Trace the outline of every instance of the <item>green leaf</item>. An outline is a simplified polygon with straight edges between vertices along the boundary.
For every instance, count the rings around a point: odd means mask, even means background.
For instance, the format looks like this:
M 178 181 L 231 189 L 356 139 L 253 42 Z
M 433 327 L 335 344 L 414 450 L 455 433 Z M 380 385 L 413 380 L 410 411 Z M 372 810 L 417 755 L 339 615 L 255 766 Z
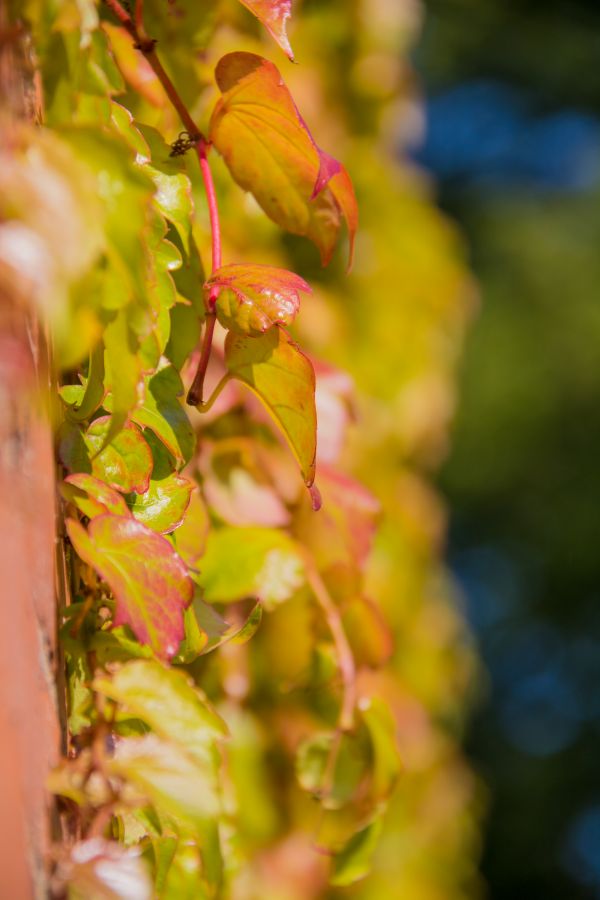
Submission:
M 204 696 L 187 675 L 180 670 L 167 668 L 152 660 L 134 660 L 123 665 L 110 679 L 104 677 L 96 678 L 93 684 L 94 689 L 119 703 L 125 711 L 145 722 L 155 733 L 178 744 L 183 749 L 199 760 L 213 759 L 215 740 L 228 736 L 227 726 L 209 704 Z
M 143 494 L 148 488 L 152 466 L 152 454 L 139 429 L 134 425 L 127 425 L 105 446 L 107 435 L 110 429 L 110 417 L 104 416 L 95 420 L 85 432 L 71 423 L 64 423 L 59 432 L 59 455 L 66 468 L 73 473 L 89 473 L 109 486 L 126 493 L 133 491 Z
M 106 514 L 92 520 L 87 531 L 75 520 L 67 520 L 68 533 L 78 555 L 96 570 L 111 588 L 117 603 L 113 625 L 129 624 L 141 644 L 149 645 L 160 659 L 170 659 L 175 655 L 184 636 L 183 612 L 192 600 L 193 586 L 186 568 L 167 540 L 136 520 Z
M 299 747 L 296 760 L 296 770 L 298 779 L 303 789 L 319 797 L 324 807 L 330 810 L 336 810 L 351 802 L 369 773 L 371 760 L 369 741 L 365 732 L 362 728 L 358 733 L 324 732 L 309 737 Z
M 175 473 L 164 479 L 160 480 L 151 480 L 147 491 L 143 494 L 130 494 L 127 498 L 127 506 L 138 520 L 159 533 L 166 534 L 172 532 L 182 523 L 190 501 L 193 484 L 189 479 Z
M 132 420 L 145 428 L 149 428 L 179 462 L 183 464 L 189 461 L 193 453 L 195 445 L 195 438 L 193 430 L 185 412 L 177 397 L 183 396 L 183 387 L 180 376 L 174 367 L 165 363 L 156 373 L 146 380 L 144 402 L 131 415 Z
M 286 270 L 264 265 L 229 264 L 215 271 L 207 281 L 207 287 L 214 287 L 220 289 L 216 305 L 217 316 L 223 327 L 241 334 L 260 335 L 275 325 L 286 325 L 291 323 L 297 314 L 300 303 L 299 292 L 312 293 L 311 288 L 302 278 Z
M 113 319 L 104 330 L 105 357 L 104 362 L 106 372 L 105 387 L 111 392 L 110 409 L 112 417 L 105 439 L 107 443 L 118 433 L 126 421 L 129 413 L 137 405 L 142 381 L 143 362 L 138 352 L 140 344 L 129 326 L 126 310 L 119 310 Z
M 110 774 L 124 779 L 138 789 L 156 808 L 159 813 L 169 815 L 191 828 L 201 830 L 207 822 L 216 818 L 220 812 L 220 802 L 217 782 L 213 766 L 205 761 L 201 763 L 173 742 L 163 740 L 153 733 L 137 738 L 132 737 L 120 742 L 113 757 L 107 760 L 107 768 Z
M 283 532 L 266 528 L 223 528 L 209 532 L 204 556 L 201 562 L 201 571 L 197 579 L 204 592 L 205 599 L 209 602 L 231 603 L 250 597 L 257 597 L 267 608 L 271 608 L 288 599 L 303 584 L 304 570 L 302 558 L 297 545 Z
M 401 763 L 396 740 L 396 724 L 390 709 L 381 698 L 374 697 L 361 700 L 359 707 L 360 715 L 368 730 L 372 748 L 373 763 L 371 792 L 374 800 L 377 802 L 388 799 L 396 784 L 401 770 Z
M 248 52 L 229 53 L 219 61 L 215 74 L 222 96 L 215 107 L 210 124 L 210 139 L 224 159 L 234 179 L 243 189 L 251 191 L 262 208 L 279 226 L 293 233 L 308 236 L 318 247 L 325 265 L 330 259 L 340 231 L 342 214 L 346 220 L 350 237 L 350 262 L 352 258 L 354 238 L 358 222 L 357 206 L 350 178 L 342 165 L 317 147 L 277 68 L 269 61 Z
M 181 839 L 174 839 L 173 852 L 164 876 L 158 889 L 161 900 L 208 900 L 211 895 L 207 886 L 203 872 L 203 856 L 197 843 Z
M 317 427 L 315 400 L 315 377 L 312 364 L 283 329 L 274 328 L 261 337 L 253 338 L 228 333 L 225 345 L 225 359 L 227 367 L 232 376 L 247 385 L 261 400 L 285 436 L 299 464 L 306 486 L 312 485 L 315 475 Z
M 119 516 L 129 517 L 131 514 L 123 496 L 117 491 L 111 488 L 102 481 L 92 475 L 84 473 L 79 473 L 67 477 L 61 490 L 66 499 L 74 503 L 85 516 L 91 519 L 109 513 Z
M 241 0 L 242 4 L 254 14 L 265 27 L 290 59 L 294 62 L 294 55 L 287 36 L 287 23 L 291 15 L 291 0 Z
M 180 158 L 170 156 L 170 148 L 157 130 L 141 123 L 138 127 L 145 140 L 150 152 L 145 167 L 153 181 L 156 189 L 154 197 L 155 203 L 160 212 L 177 228 L 186 252 L 189 252 L 189 245 L 193 207 L 191 183 L 185 171 L 185 162 Z
M 371 868 L 371 861 L 383 828 L 383 821 L 382 816 L 378 816 L 375 820 L 354 835 L 342 850 L 334 856 L 333 869 L 330 879 L 331 884 L 337 886 L 347 886 L 368 875 Z
M 90 354 L 87 379 L 84 386 L 77 385 L 64 387 L 73 387 L 78 389 L 78 393 L 73 398 L 72 406 L 61 391 L 61 395 L 70 406 L 68 413 L 70 419 L 77 422 L 89 419 L 100 406 L 105 395 L 104 378 L 104 347 L 100 340 Z

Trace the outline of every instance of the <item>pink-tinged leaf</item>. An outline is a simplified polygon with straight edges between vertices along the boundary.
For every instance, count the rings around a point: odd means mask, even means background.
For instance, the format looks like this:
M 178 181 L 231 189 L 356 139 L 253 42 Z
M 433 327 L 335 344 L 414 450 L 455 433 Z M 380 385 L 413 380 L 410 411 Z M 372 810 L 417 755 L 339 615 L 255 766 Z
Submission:
M 117 491 L 111 488 L 102 481 L 92 475 L 84 473 L 79 473 L 66 477 L 64 484 L 64 493 L 67 499 L 74 503 L 84 515 L 91 519 L 101 515 L 110 514 L 121 516 L 130 517 L 131 514 L 123 496 Z
M 330 259 L 340 231 L 342 215 L 346 220 L 350 239 L 350 261 L 358 219 L 357 205 L 350 178 L 342 165 L 318 147 L 275 66 L 261 57 L 245 51 L 225 55 L 218 63 L 215 76 L 222 95 L 211 117 L 210 139 L 224 159 L 235 181 L 246 190 L 251 191 L 267 215 L 283 228 L 293 233 L 306 236 L 318 246 L 325 265 Z
M 135 49 L 131 37 L 125 29 L 103 20 L 102 27 L 107 34 L 118 66 L 126 82 L 139 94 L 151 104 L 156 107 L 164 106 L 167 99 L 162 85 L 145 57 Z
M 73 424 L 65 422 L 59 433 L 59 456 L 65 467 L 72 473 L 86 473 L 91 474 L 110 487 L 125 493 L 131 492 L 144 493 L 148 488 L 153 465 L 152 453 L 140 430 L 134 424 L 128 424 L 105 445 L 106 437 L 110 430 L 111 416 L 104 416 L 95 420 L 85 432 Z
M 315 470 L 317 424 L 315 401 L 315 377 L 311 363 L 283 329 L 275 327 L 260 337 L 239 336 L 229 332 L 225 344 L 225 363 L 232 376 L 248 386 L 260 399 L 285 436 L 299 464 L 305 483 L 309 486 L 314 482 Z
M 294 530 L 299 538 L 311 551 L 321 571 L 343 564 L 359 571 L 366 563 L 370 550 L 380 511 L 380 506 L 376 498 L 363 486 L 353 479 L 321 463 L 319 467 L 319 487 L 322 494 L 322 508 L 318 516 L 314 515 L 307 504 L 298 510 Z
M 311 293 L 311 288 L 302 278 L 284 269 L 255 264 L 230 264 L 217 269 L 207 281 L 207 287 L 220 289 L 216 305 L 217 317 L 224 328 L 243 334 L 260 335 L 275 325 L 286 325 L 291 323 L 299 310 L 300 292 Z
M 294 62 L 294 55 L 287 34 L 287 23 L 291 15 L 292 0 L 240 0 L 244 6 L 252 12 L 266 28 L 289 58 Z
M 169 660 L 175 655 L 184 636 L 183 614 L 193 596 L 193 585 L 185 565 L 167 540 L 133 518 L 104 515 L 92 520 L 87 531 L 75 520 L 68 520 L 66 524 L 69 536 L 79 556 L 95 570 L 108 584 L 115 598 L 116 607 L 113 625 L 129 625 L 141 644 L 150 646 L 158 658 Z
M 140 847 L 127 848 L 116 842 L 106 840 L 99 836 L 73 844 L 69 849 L 68 856 L 58 861 L 56 880 L 61 887 L 69 887 L 69 897 L 92 898 L 99 900 L 122 900 L 127 897 L 131 900 L 150 900 L 153 895 L 152 882 Z

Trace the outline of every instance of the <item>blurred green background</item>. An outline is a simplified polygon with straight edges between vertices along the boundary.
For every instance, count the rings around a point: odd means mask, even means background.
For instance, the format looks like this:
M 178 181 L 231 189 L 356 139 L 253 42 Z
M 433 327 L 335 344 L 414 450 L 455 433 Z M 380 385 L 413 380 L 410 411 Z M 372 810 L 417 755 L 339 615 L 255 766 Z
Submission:
M 441 205 L 463 228 L 480 291 L 480 310 L 466 342 L 451 453 L 439 481 L 451 510 L 448 561 L 458 579 L 486 672 L 479 683 L 479 699 L 467 739 L 467 753 L 490 789 L 489 813 L 484 832 L 482 872 L 493 900 L 515 900 L 522 897 L 567 900 L 600 897 L 600 469 L 598 463 L 600 435 L 600 3 L 591 0 L 427 0 L 423 33 L 412 56 L 426 97 L 426 137 L 414 156 L 436 179 Z

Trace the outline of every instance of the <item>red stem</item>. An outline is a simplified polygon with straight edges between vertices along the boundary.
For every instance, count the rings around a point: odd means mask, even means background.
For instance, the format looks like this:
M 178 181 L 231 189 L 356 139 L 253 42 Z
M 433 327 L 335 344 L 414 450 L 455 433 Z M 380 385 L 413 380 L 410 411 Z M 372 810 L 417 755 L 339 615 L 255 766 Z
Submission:
M 208 162 L 207 155 L 208 144 L 204 138 L 201 138 L 197 145 L 197 152 L 204 183 L 208 205 L 212 238 L 212 265 L 211 274 L 222 266 L 221 234 L 216 194 L 211 170 Z M 210 292 L 214 291 L 218 292 L 218 289 L 213 288 Z M 211 304 L 209 294 L 209 308 Z
M 190 406 L 197 406 L 202 403 L 204 381 L 210 357 L 214 332 L 216 321 L 216 313 L 213 311 L 207 313 L 203 341 L 200 358 L 195 376 L 187 396 L 186 401 Z

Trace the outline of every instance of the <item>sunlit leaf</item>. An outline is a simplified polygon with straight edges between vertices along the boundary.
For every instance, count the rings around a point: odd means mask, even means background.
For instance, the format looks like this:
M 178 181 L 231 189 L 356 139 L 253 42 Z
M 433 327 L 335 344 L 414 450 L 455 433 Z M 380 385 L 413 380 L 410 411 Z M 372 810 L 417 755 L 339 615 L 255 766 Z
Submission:
M 136 520 L 106 514 L 92 520 L 87 531 L 75 520 L 68 520 L 67 525 L 69 536 L 79 556 L 96 570 L 109 585 L 115 597 L 116 605 L 113 625 L 129 624 L 140 643 L 149 645 L 159 658 L 169 659 L 174 656 L 184 635 L 183 612 L 192 599 L 193 587 L 185 566 L 167 540 Z
M 239 185 L 252 193 L 265 212 L 281 227 L 293 233 L 307 236 L 318 246 L 324 264 L 330 259 L 339 234 L 342 214 L 346 218 L 350 239 L 350 260 L 357 224 L 357 207 L 351 182 L 343 166 L 317 147 L 277 68 L 270 62 L 254 54 L 236 51 L 223 57 L 217 65 L 216 79 L 223 96 L 218 102 L 211 118 L 210 137 Z
M 176 529 L 182 522 L 189 504 L 193 484 L 189 479 L 174 473 L 167 478 L 160 480 L 151 480 L 147 491 L 143 494 L 131 494 L 127 499 L 127 506 L 136 518 L 157 532 L 164 534 L 169 533 Z
M 66 468 L 73 473 L 90 473 L 111 487 L 121 491 L 143 493 L 148 487 L 153 464 L 150 449 L 139 429 L 134 425 L 127 425 L 105 446 L 106 436 L 110 428 L 110 417 L 104 416 L 95 420 L 85 432 L 71 423 L 65 423 L 59 433 L 59 455 Z
M 110 773 L 125 779 L 133 785 L 162 813 L 170 815 L 191 828 L 202 828 L 208 820 L 214 819 L 220 813 L 220 800 L 213 766 L 206 761 L 200 762 L 176 744 L 152 734 L 137 738 L 133 737 L 119 742 L 114 756 L 107 761 L 107 767 Z
M 303 584 L 304 572 L 303 562 L 298 548 L 290 538 L 281 531 L 264 528 L 223 528 L 209 532 L 205 553 L 201 561 L 201 570 L 197 578 L 204 591 L 205 599 L 210 602 L 232 603 L 249 597 L 257 597 L 268 609 L 288 599 Z
M 240 0 L 244 5 L 260 20 L 292 62 L 295 58 L 287 36 L 287 24 L 291 14 L 292 0 Z
M 77 473 L 66 478 L 64 483 L 63 494 L 78 507 L 81 512 L 90 519 L 109 513 L 118 516 L 129 517 L 131 514 L 122 494 L 111 488 L 101 480 L 89 474 L 83 473 Z
M 124 665 L 110 678 L 102 677 L 96 678 L 93 685 L 94 689 L 116 701 L 129 713 L 145 722 L 157 734 L 172 741 L 201 761 L 211 758 L 215 740 L 227 735 L 227 728 L 224 722 L 210 706 L 204 696 L 185 673 L 176 669 L 169 669 L 156 662 L 148 660 L 134 660 Z
M 232 375 L 252 389 L 262 401 L 285 435 L 298 462 L 306 485 L 312 485 L 315 474 L 316 439 L 315 378 L 311 363 L 283 329 L 275 328 L 260 337 L 254 338 L 228 333 L 225 346 L 225 359 L 227 367 Z
M 95 837 L 74 844 L 71 848 L 67 860 L 61 861 L 58 874 L 60 880 L 69 885 L 69 897 L 73 900 L 133 900 L 151 900 L 153 893 L 150 877 L 139 848 L 125 848 L 116 842 L 106 840 L 101 837 Z
M 311 293 L 311 288 L 302 278 L 286 270 L 262 265 L 229 264 L 215 271 L 208 280 L 207 286 L 220 289 L 216 306 L 217 316 L 223 327 L 242 334 L 260 335 L 275 325 L 283 325 L 290 324 L 297 314 L 300 303 L 299 292 Z

